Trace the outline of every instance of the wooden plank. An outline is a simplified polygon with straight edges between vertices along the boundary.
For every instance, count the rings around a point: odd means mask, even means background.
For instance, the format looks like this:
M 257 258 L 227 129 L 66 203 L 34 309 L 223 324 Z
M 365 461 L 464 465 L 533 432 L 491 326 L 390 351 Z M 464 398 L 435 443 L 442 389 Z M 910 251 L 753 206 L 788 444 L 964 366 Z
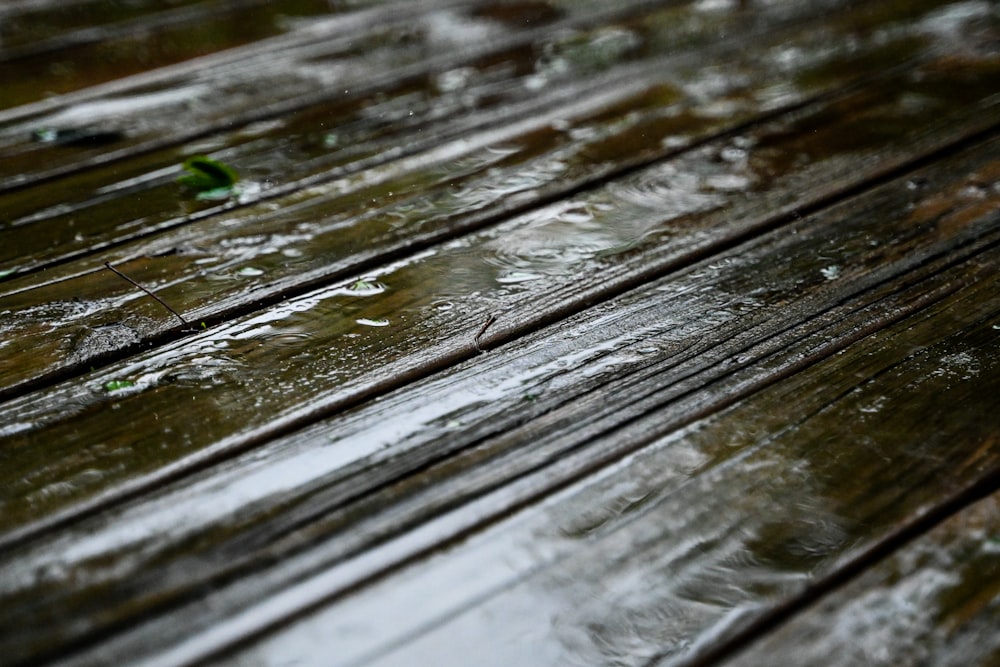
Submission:
M 287 35 L 223 53 L 216 58 L 198 59 L 117 82 L 106 91 L 99 87 L 0 114 L 0 191 L 26 187 L 92 168 L 295 112 L 311 105 L 355 96 L 404 81 L 454 69 L 471 59 L 532 42 L 539 30 L 480 17 L 483 0 L 421 0 L 385 5 L 334 16 Z M 72 127 L 81 124 L 89 130 L 120 135 L 111 147 L 81 148 L 54 161 L 52 146 L 32 140 L 38 129 Z M 558 26 L 565 29 L 580 28 L 647 10 L 652 0 L 629 0 L 609 9 L 605 3 L 588 0 L 569 3 Z
M 228 630 L 251 645 L 215 664 L 326 659 L 342 665 L 461 664 L 472 650 L 484 665 L 531 664 L 691 664 L 757 618 L 826 577 L 838 578 L 839 567 L 923 518 L 957 490 L 987 480 L 994 489 L 1000 470 L 999 424 L 991 409 L 997 380 L 998 283 L 994 277 L 948 300 L 678 432 L 666 427 L 691 404 L 648 415 L 646 429 L 659 420 L 657 437 L 647 447 L 601 474 L 590 474 L 545 503 L 537 503 L 477 535 L 463 535 L 459 514 L 483 512 L 475 521 L 497 520 L 524 502 L 529 489 L 550 488 L 556 471 L 588 470 L 582 460 L 637 436 L 633 426 L 588 444 L 589 455 L 570 453 L 492 498 L 469 497 L 469 505 L 438 518 L 422 537 L 427 551 L 406 567 L 358 591 L 354 586 L 366 559 L 395 558 L 419 541 L 410 534 L 338 568 L 318 570 L 315 577 L 213 627 L 215 637 Z M 283 619 L 288 624 L 268 638 L 253 634 L 262 615 L 295 614 L 311 603 L 313 611 Z M 443 550 L 449 535 L 462 539 Z
M 883 113 L 892 118 L 899 112 L 893 98 L 881 108 L 865 96 L 860 119 L 841 106 L 840 125 L 831 124 L 825 108 L 750 129 L 744 138 L 724 139 L 682 159 L 587 194 L 573 202 L 592 217 L 576 222 L 558 206 L 488 229 L 439 253 L 375 271 L 391 284 L 408 287 L 359 294 L 343 285 L 323 290 L 110 367 L 85 379 L 8 403 L 2 417 L 6 457 L 5 525 L 14 535 L 45 513 L 47 522 L 59 518 L 59 510 L 89 498 L 121 495 L 120 483 L 147 485 L 176 472 L 175 463 L 191 456 L 185 467 L 307 423 L 313 419 L 475 354 L 471 338 L 489 311 L 505 314 L 488 334 L 487 340 L 510 339 L 596 301 L 652 280 L 686 262 L 787 220 L 790 213 L 828 200 L 893 167 L 910 152 L 942 140 L 941 127 L 917 128 L 915 133 L 880 138 L 877 145 L 887 163 L 870 163 L 868 155 L 830 153 L 829 137 L 849 132 Z M 579 231 L 584 246 L 571 248 L 566 261 L 548 265 L 540 254 L 541 278 L 510 287 L 501 274 L 532 260 L 498 254 L 500 239 L 531 238 L 550 224 Z M 659 206 L 677 201 L 678 191 L 666 188 L 662 198 L 636 202 L 633 192 L 644 192 L 679 170 L 704 175 L 680 201 L 695 203 L 693 212 L 683 206 L 665 219 Z M 777 171 L 791 165 L 771 162 L 786 141 L 804 154 L 827 154 L 808 169 L 795 167 L 781 178 Z M 85 331 L 75 347 L 82 348 L 120 345 L 129 332 L 119 326 Z M 100 476 L 83 475 L 95 462 L 67 455 L 82 441 L 121 443 L 104 451 Z M 741 192 L 714 189 L 715 179 L 737 177 L 759 183 L 755 197 L 748 201 Z M 144 439 L 161 440 L 163 427 L 173 429 L 173 445 L 137 456 L 130 443 Z M 279 376 L 268 371 L 267 384 L 281 390 L 265 392 L 251 369 L 264 358 L 285 368 Z M 114 404 L 124 407 L 131 418 L 110 431 L 101 412 Z M 741 145 L 757 145 L 760 151 L 734 163 L 717 159 L 724 151 Z M 203 406 L 227 405 L 221 413 L 211 409 L 199 423 L 192 422 L 188 405 L 196 398 Z M 109 272 L 103 272 L 110 289 L 136 296 L 132 287 Z M 162 319 L 161 307 L 141 294 L 134 306 Z M 76 308 L 71 295 L 48 299 L 47 309 Z M 372 328 L 357 324 L 358 319 L 395 321 L 406 325 Z M 40 339 L 35 332 L 32 336 L 6 337 L 7 349 Z M 104 388 L 116 380 L 136 383 L 132 391 L 110 392 Z M 945 139 L 962 129 L 945 117 Z M 165 256 L 159 262 L 188 264 L 183 257 Z M 645 236 L 642 252 L 624 252 L 632 246 Z M 712 210 L 702 211 L 701 191 L 712 203 Z M 204 287 L 215 291 L 218 281 L 207 280 Z M 812 185 L 811 199 L 797 197 Z M 905 139 L 905 153 L 891 152 Z M 45 488 L 60 489 L 59 494 L 38 493 Z M 481 249 L 485 263 L 475 259 L 475 249 Z M 212 358 L 215 372 L 202 364 Z M 955 234 L 976 233 L 957 227 Z
M 835 665 L 907 665 L 964 666 L 997 664 L 1000 659 L 1000 635 L 995 631 L 1000 624 L 1000 494 L 995 493 L 948 519 L 924 536 L 896 552 L 815 605 L 725 664 L 732 665 L 790 664 L 799 663 Z
M 106 182 L 95 184 L 89 171 L 62 183 L 44 198 L 36 191 L 5 197 L 6 220 L 22 254 L 0 256 L 6 271 L 36 270 L 86 251 L 187 222 L 209 213 L 206 205 L 180 204 L 173 179 L 185 154 L 211 151 L 236 165 L 255 186 L 240 196 L 240 202 L 248 203 L 337 178 L 354 171 L 455 140 L 487 125 L 499 126 L 519 122 L 528 110 L 550 108 L 569 95 L 590 95 L 599 88 L 606 98 L 617 87 L 621 96 L 635 95 L 634 84 L 621 85 L 622 79 L 649 79 L 649 69 L 618 71 L 618 76 L 595 80 L 595 76 L 640 55 L 646 61 L 685 45 L 709 45 L 719 30 L 733 31 L 741 21 L 729 13 L 696 22 L 699 12 L 683 6 L 604 24 L 590 32 L 567 34 L 582 18 L 566 20 L 484 53 L 471 53 L 446 68 L 439 65 L 360 91 L 343 81 L 350 95 L 328 93 L 325 103 L 312 105 L 294 115 L 284 114 L 278 124 L 246 130 L 238 119 L 229 118 L 230 127 L 218 129 L 221 136 L 196 148 L 173 144 L 161 154 L 131 161 L 101 175 Z M 650 105 L 677 102 L 670 97 L 705 93 L 673 89 L 669 79 L 657 98 L 655 88 L 634 102 L 648 114 Z M 373 60 L 400 60 L 415 47 L 390 43 L 367 54 Z M 525 104 L 553 88 L 563 89 L 545 104 Z M 714 58 L 732 60 L 734 47 L 729 43 Z M 658 78 L 677 63 L 659 63 Z M 336 147 L 326 145 L 331 134 L 336 134 Z M 847 31 L 860 29 L 850 22 L 840 28 Z M 827 88 L 836 86 L 836 80 L 824 82 Z M 56 208 L 43 203 L 58 200 Z M 816 91 L 806 86 L 803 95 Z M 134 122 L 149 123 L 138 116 Z
M 66 628 L 60 636 L 71 646 L 91 635 L 135 623 L 135 614 L 163 605 L 185 605 L 124 635 L 114 650 L 130 656 L 170 648 L 199 628 L 221 626 L 222 644 L 249 631 L 240 612 L 291 584 L 376 545 L 455 506 L 490 497 L 456 518 L 465 530 L 573 480 L 588 468 L 604 465 L 648 440 L 728 405 L 841 350 L 872 331 L 906 318 L 930 321 L 921 335 L 946 336 L 942 315 L 963 305 L 961 322 L 974 322 L 998 303 L 996 235 L 996 201 L 969 196 L 995 171 L 995 144 L 973 154 L 957 157 L 809 220 L 798 223 L 598 309 L 593 309 L 511 347 L 479 358 L 448 377 L 434 379 L 241 457 L 177 487 L 12 551 L 3 560 L 4 608 L 21 619 L 40 613 L 22 637 L 8 637 L 5 655 L 24 655 L 37 640 L 29 629 L 46 627 L 45 647 L 54 648 L 53 627 Z M 875 355 L 856 350 L 847 359 L 875 359 L 864 371 L 874 377 L 904 359 L 918 342 L 915 337 Z M 356 585 L 368 564 L 344 565 L 355 578 L 315 589 L 324 595 Z M 272 623 L 306 604 L 293 590 L 291 610 L 278 604 L 279 617 L 253 610 L 254 623 Z M 216 649 L 215 639 L 198 636 L 190 650 Z M 207 608 L 200 602 L 206 588 L 222 590 Z M 620 437 L 621 427 L 641 427 L 641 436 Z M 839 395 L 844 389 L 829 379 L 820 386 Z M 657 434 L 640 420 L 651 411 Z M 786 415 L 774 410 L 761 413 L 777 420 Z M 93 650 L 106 658 L 110 649 L 102 644 Z M 977 283 L 966 292 L 954 294 L 961 284 Z M 930 307 L 935 318 L 913 316 Z M 781 399 L 809 413 L 808 405 Z M 387 566 L 377 553 L 370 562 Z M 857 383 L 853 373 L 839 379 Z M 436 527 L 429 534 L 447 539 Z
M 732 123 L 764 108 L 774 86 L 786 87 L 784 73 L 775 78 L 759 61 L 750 68 L 764 78 L 738 104 L 747 108 L 719 119 L 716 110 L 720 102 L 732 102 L 732 92 L 704 100 L 663 117 L 661 82 L 641 83 L 649 92 L 637 95 L 631 86 L 605 97 L 593 92 L 584 103 L 566 107 L 564 95 L 580 96 L 580 89 L 563 92 L 552 107 L 499 130 L 489 127 L 432 151 L 366 171 L 364 177 L 341 179 L 286 198 L 218 217 L 214 216 L 153 240 L 91 257 L 42 275 L 9 282 L 0 305 L 9 314 L 4 326 L 12 342 L 0 350 L 6 361 L 0 395 L 8 397 L 51 381 L 66 378 L 145 346 L 179 337 L 178 321 L 158 304 L 135 300 L 139 293 L 101 268 L 108 259 L 142 282 L 160 290 L 167 301 L 194 322 L 215 323 L 323 285 L 373 270 L 382 262 L 495 222 L 508 214 L 572 192 L 630 166 L 629 159 L 654 159 L 666 150 L 654 137 L 689 145 L 721 131 L 735 131 Z M 826 125 L 823 113 L 850 115 L 855 133 L 887 147 L 905 161 L 910 140 L 921 146 L 922 122 L 933 123 L 948 136 L 945 143 L 995 122 L 995 102 L 990 97 L 996 65 L 988 61 L 979 69 L 963 62 L 961 84 L 956 86 L 956 70 L 940 71 L 936 63 L 882 82 L 876 92 L 857 92 L 840 101 L 822 100 L 813 117 L 816 125 Z M 956 116 L 942 120 L 943 110 L 930 103 L 922 115 L 899 105 L 906 93 L 957 105 Z M 598 133 L 590 142 L 551 130 L 551 124 L 568 115 L 579 129 Z M 684 70 L 689 88 L 703 84 L 704 67 Z M 773 168 L 809 183 L 805 170 L 791 163 Z M 247 269 L 265 272 L 259 280 L 232 279 L 234 272 Z M 497 154 L 495 145 L 506 140 L 520 144 L 520 152 Z M 89 331 L 116 333 L 94 347 L 87 344 Z M 609 137 L 606 129 L 631 116 L 635 120 Z M 850 149 L 832 130 L 823 136 L 831 144 Z M 601 116 L 600 109 L 624 97 L 630 101 Z M 19 345 L 17 341 L 35 340 L 45 331 L 44 347 Z M 49 304 L 64 303 L 55 329 Z M 71 304 L 84 293 L 93 305 L 80 309 Z M 631 142 L 639 136 L 652 145 L 641 153 Z M 873 123 L 885 123 L 885 136 L 870 132 Z M 635 116 L 635 105 L 642 104 L 649 116 Z M 722 193 L 739 203 L 742 192 Z M 64 235 L 74 229 L 61 220 Z M 884 110 L 889 117 L 876 119 L 877 110 Z M 828 85 L 844 84 L 836 75 Z M 882 155 L 892 165 L 893 152 Z M 373 199 L 383 204 L 372 210 Z
M 60 204 L 53 209 L 39 204 L 37 190 L 7 197 L 8 221 L 20 255 L 5 254 L 0 261 L 21 271 L 40 269 L 75 256 L 206 217 L 232 207 L 186 202 L 174 180 L 185 154 L 210 151 L 239 168 L 251 185 L 237 203 L 246 204 L 279 196 L 450 143 L 454 144 L 486 128 L 519 123 L 530 113 L 541 114 L 584 94 L 612 98 L 611 88 L 619 88 L 618 96 L 636 95 L 637 85 L 614 86 L 611 78 L 594 76 L 620 63 L 618 57 L 593 65 L 583 58 L 555 70 L 541 61 L 541 52 L 555 49 L 570 25 L 563 22 L 548 31 L 535 31 L 535 38 L 484 54 L 470 54 L 468 59 L 443 72 L 428 71 L 396 80 L 372 90 L 337 96 L 262 128 L 229 130 L 202 147 L 175 146 L 163 153 L 128 162 L 126 173 L 100 174 L 123 185 L 101 188 L 95 199 L 94 176 L 87 172 L 57 192 Z M 589 37 L 596 44 L 607 31 L 619 35 L 624 46 L 636 39 L 645 22 L 641 17 L 629 23 L 605 25 Z M 392 42 L 366 54 L 374 60 L 400 60 L 416 47 Z M 667 43 L 681 31 L 675 28 L 658 30 L 659 41 Z M 668 10 L 645 18 L 655 26 L 677 10 Z M 550 94 L 537 89 L 542 81 L 558 91 Z M 701 39 L 708 40 L 704 26 L 699 28 Z M 626 73 L 641 77 L 642 71 Z M 670 99 L 666 92 L 659 102 Z M 696 35 L 680 35 L 689 40 Z
M 0 40 L 0 81 L 3 85 L 0 109 L 11 109 L 17 106 L 41 101 L 54 95 L 78 90 L 284 33 L 289 29 L 289 18 L 331 13 L 330 3 L 319 0 L 294 0 L 277 7 L 262 0 L 203 0 L 199 2 L 172 3 L 166 10 L 163 2 L 149 3 L 52 3 L 20 13 L 10 12 L 0 18 L 4 27 Z M 241 31 L 228 30 L 235 22 L 246 27 Z

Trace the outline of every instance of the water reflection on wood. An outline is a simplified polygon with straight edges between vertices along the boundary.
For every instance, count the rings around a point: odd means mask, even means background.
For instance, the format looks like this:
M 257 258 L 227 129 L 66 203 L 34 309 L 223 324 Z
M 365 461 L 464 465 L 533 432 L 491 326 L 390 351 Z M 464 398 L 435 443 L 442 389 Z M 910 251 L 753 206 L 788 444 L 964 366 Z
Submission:
M 0 81 L 11 82 L 0 121 L 0 437 L 0 649 L 10 665 L 58 663 L 439 665 L 690 664 L 793 662 L 800 656 L 990 664 L 995 621 L 994 588 L 992 501 L 1000 482 L 995 409 L 1000 311 L 1000 202 L 997 9 L 979 1 L 742 3 L 735 0 L 323 2 L 187 1 L 106 5 L 41 1 L 0 8 Z M 232 197 L 203 202 L 176 184 L 182 162 L 196 154 L 233 166 L 243 178 Z M 914 623 L 879 627 L 874 619 L 896 611 Z

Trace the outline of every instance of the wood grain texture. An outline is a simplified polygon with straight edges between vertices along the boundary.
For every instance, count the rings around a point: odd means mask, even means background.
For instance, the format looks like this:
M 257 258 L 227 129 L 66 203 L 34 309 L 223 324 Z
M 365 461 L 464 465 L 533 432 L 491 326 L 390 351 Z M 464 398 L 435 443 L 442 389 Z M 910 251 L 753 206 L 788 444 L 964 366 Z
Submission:
M 616 150 L 649 160 L 670 152 L 651 134 L 643 141 L 637 130 L 673 132 L 673 149 L 691 132 L 707 132 L 727 121 L 708 114 L 710 101 L 730 106 L 729 126 L 774 105 L 780 92 L 786 105 L 852 81 L 881 53 L 883 69 L 904 60 L 916 47 L 914 36 L 903 31 L 891 45 L 869 41 L 850 56 L 854 68 L 823 46 L 865 32 L 862 12 L 840 18 L 832 35 L 829 20 L 795 28 L 795 14 L 768 16 L 746 26 L 726 13 L 705 22 L 692 8 L 681 6 L 629 17 L 627 13 L 614 22 L 566 37 L 566 31 L 590 16 L 570 17 L 549 26 L 542 24 L 523 38 L 516 32 L 486 53 L 471 52 L 448 67 L 430 67 L 360 88 L 344 81 L 345 92 L 329 91 L 326 100 L 283 114 L 279 120 L 250 126 L 234 117 L 208 141 L 186 147 L 179 142 L 149 156 L 135 155 L 113 169 L 87 170 L 43 190 L 57 206 L 38 201 L 43 191 L 16 193 L 5 198 L 9 237 L 22 249 L 22 262 L 0 255 L 5 268 L 19 272 L 37 270 L 93 250 L 192 222 L 230 208 L 179 201 L 174 177 L 186 151 L 211 151 L 237 166 L 251 185 L 238 199 L 242 205 L 283 195 L 451 141 L 461 153 L 461 138 L 478 129 L 522 123 L 525 116 L 561 113 L 552 121 L 574 136 L 600 135 L 604 147 L 626 142 Z M 375 33 L 352 36 L 380 44 L 378 50 L 351 46 L 359 59 L 400 61 L 419 50 L 408 41 L 398 44 L 381 33 L 393 26 L 382 22 Z M 817 51 L 802 72 L 786 72 L 778 85 L 772 68 L 775 51 L 795 43 Z M 581 116 L 570 101 L 595 95 L 605 99 L 603 125 Z M 709 50 L 715 66 L 732 71 L 708 90 L 703 70 Z M 747 55 L 737 44 L 766 34 L 772 48 Z M 44 146 L 35 151 L 47 165 L 65 154 L 65 149 Z M 621 155 L 600 153 L 592 146 L 593 158 L 622 165 Z M 628 113 L 644 113 L 643 127 L 628 129 L 638 121 L 620 118 Z M 803 81 L 797 95 L 784 84 L 793 75 Z M 914 26 L 921 13 L 908 12 L 896 18 Z M 755 77 L 750 90 L 733 100 L 739 88 L 749 88 L 742 76 Z M 719 43 L 713 36 L 721 31 L 733 34 L 733 41 Z M 610 165 L 597 164 L 590 181 L 602 176 Z M 136 108 L 134 121 L 148 125 L 150 121 Z M 794 24 L 779 35 L 771 34 L 782 22 Z M 180 129 L 188 133 L 197 122 L 194 117 Z M 609 35 L 616 36 L 611 47 L 599 46 Z M 645 67 L 626 67 L 632 59 L 647 63 Z M 665 117 L 665 105 L 682 104 Z M 825 73 L 834 56 L 840 67 Z M 216 77 L 226 77 L 229 69 L 220 66 Z M 205 67 L 201 77 L 212 77 L 213 68 Z M 687 108 L 704 96 L 700 109 Z M 177 123 L 177 114 L 168 114 L 166 122 Z M 799 8 L 799 23 L 810 14 Z M 559 132 L 547 140 L 567 140 Z M 94 181 L 104 180 L 95 194 Z M 270 100 L 279 92 L 268 88 Z
M 500 355 L 475 358 L 443 378 L 429 380 L 209 470 L 187 482 L 10 553 L 0 581 L 36 583 L 6 591 L 5 605 L 21 618 L 38 609 L 38 627 L 67 627 L 62 616 L 91 619 L 65 635 L 93 633 L 105 623 L 128 625 L 138 609 L 193 602 L 123 636 L 123 655 L 170 645 L 201 626 L 212 627 L 257 601 L 336 563 L 367 558 L 365 551 L 458 505 L 485 505 L 461 517 L 474 523 L 550 492 L 702 417 L 716 413 L 847 348 L 856 341 L 928 309 L 947 312 L 961 286 L 988 280 L 997 270 L 996 234 L 982 234 L 996 225 L 995 204 L 975 198 L 956 208 L 957 194 L 988 178 L 995 149 L 989 144 L 974 158 L 959 156 L 749 244 L 542 331 Z M 30 562 L 36 572 L 45 572 L 49 554 L 59 554 L 62 575 L 83 586 L 50 586 L 17 565 Z M 200 591 L 234 581 L 203 614 Z M 939 238 L 939 230 L 971 225 L 963 238 Z M 911 245 L 920 237 L 940 245 L 936 251 Z M 72 544 L 82 556 L 80 561 L 63 557 Z M 828 268 L 833 260 L 844 271 L 831 280 Z M 913 231 L 909 241 L 898 237 L 902 226 Z M 493 495 L 502 499 L 483 504 L 475 499 Z M 921 182 L 924 196 L 914 195 L 913 182 Z M 905 355 L 911 347 L 886 345 Z M 119 526 L 145 527 L 119 534 Z M 790 400 L 797 411 L 808 407 Z
M 996 631 L 1000 616 L 1000 500 L 996 493 L 952 516 L 928 534 L 897 551 L 809 609 L 725 664 L 730 665 L 790 664 L 955 666 L 996 664 L 1000 658 L 1000 640 Z
M 690 406 L 675 405 L 586 445 L 590 453 L 650 435 L 647 447 L 599 473 L 568 453 L 519 484 L 545 489 L 555 470 L 577 468 L 588 475 L 546 503 L 539 503 L 448 549 L 425 553 L 413 564 L 355 593 L 346 583 L 363 562 L 326 570 L 294 590 L 284 589 L 278 599 L 288 605 L 321 602 L 324 593 L 337 599 L 222 664 L 285 659 L 314 660 L 325 650 L 321 637 L 337 637 L 339 664 L 463 664 L 463 656 L 475 650 L 485 664 L 649 664 L 688 664 L 770 610 L 810 587 L 909 522 L 919 521 L 928 508 L 958 487 L 997 476 L 996 422 L 987 408 L 995 379 L 997 301 L 985 310 L 969 308 L 985 294 L 973 288 L 680 431 L 670 430 L 671 414 L 686 414 Z M 492 505 L 506 514 L 519 506 L 510 486 L 436 520 L 438 532 L 459 521 L 455 515 Z
M 526 664 L 709 665 L 823 658 L 857 634 L 860 643 L 837 658 L 984 663 L 996 656 L 993 519 L 1000 467 L 995 399 L 1000 378 L 1000 116 L 997 8 L 963 0 L 756 3 L 674 0 L 363 1 L 318 9 L 312 3 L 202 2 L 161 12 L 140 1 L 89 36 L 72 21 L 35 40 L 39 68 L 52 58 L 120 45 L 130 23 L 170 31 L 229 10 L 269 13 L 250 45 L 0 111 L 0 662 L 11 665 L 279 665 Z M 198 152 L 235 165 L 245 189 L 229 202 L 199 202 L 174 183 L 180 161 Z M 878 613 L 931 595 L 941 604 L 884 625 Z M 98 109 L 99 123 L 78 127 L 66 119 Z M 0 42 L 0 71 L 20 58 Z M 310 18 L 272 22 L 285 9 Z M 200 85 L 223 100 L 188 95 Z M 887 636 L 899 653 L 874 650 Z
M 816 118 L 807 114 L 751 130 L 749 142 L 760 141 L 762 159 L 731 164 L 716 157 L 736 140 L 724 139 L 674 163 L 636 175 L 632 185 L 609 185 L 572 204 L 599 225 L 596 245 L 570 254 L 571 262 L 543 269 L 543 279 L 529 281 L 514 291 L 504 285 L 488 262 L 473 275 L 468 272 L 477 249 L 502 261 L 498 244 L 522 237 L 530 253 L 540 224 L 574 228 L 557 205 L 486 230 L 444 251 L 373 271 L 389 283 L 407 287 L 358 297 L 343 284 L 292 300 L 108 367 L 83 383 L 72 382 L 10 402 L 4 414 L 10 490 L 5 519 L 14 527 L 22 504 L 26 517 L 39 514 L 32 504 L 42 498 L 20 487 L 26 482 L 40 490 L 53 484 L 69 493 L 56 503 L 76 502 L 95 492 L 114 495 L 112 479 L 141 479 L 152 470 L 168 475 L 170 463 L 195 454 L 193 461 L 206 460 L 286 430 L 474 354 L 471 338 L 488 312 L 507 312 L 484 339 L 531 330 L 587 305 L 648 281 L 714 249 L 790 218 L 783 210 L 807 208 L 886 170 L 886 164 L 832 154 L 809 169 L 796 169 L 782 179 L 773 174 L 767 137 L 782 142 L 782 129 Z M 702 170 L 705 179 L 692 182 L 694 211 L 684 208 L 665 220 L 642 205 L 629 204 L 629 193 L 680 169 Z M 74 348 L 96 356 L 109 346 L 141 347 L 133 330 L 113 321 L 80 331 L 56 354 L 72 356 Z M 91 486 L 78 476 L 94 463 L 65 456 L 44 456 L 28 444 L 41 440 L 51 453 L 83 441 L 104 442 L 102 473 Z M 101 280 L 161 321 L 173 315 L 110 272 L 102 271 Z M 758 195 L 749 201 L 740 193 L 721 192 L 709 185 L 714 175 L 736 175 L 759 183 Z M 148 438 L 158 442 L 165 427 L 172 430 L 171 446 L 135 457 L 132 445 L 114 446 Z M 954 137 L 954 124 L 920 129 L 908 148 Z M 288 360 L 280 377 L 269 372 L 267 381 L 253 376 L 256 355 Z M 121 422 L 117 436 L 103 420 L 103 410 L 110 405 L 121 405 L 132 418 Z M 109 394 L 103 386 L 115 380 L 134 381 L 138 390 Z M 231 275 L 206 282 L 207 290 L 234 283 L 261 283 Z M 358 328 L 359 319 L 400 321 L 404 327 Z M 192 321 L 201 321 L 167 290 L 157 292 Z M 77 307 L 71 294 L 49 300 L 45 308 Z M 795 196 L 804 182 L 820 187 L 812 202 Z M 642 252 L 619 251 L 643 234 L 649 241 Z M 471 277 L 454 291 L 441 278 L 465 273 Z M 28 336 L 9 341 L 8 348 L 32 353 Z M 192 401 L 209 411 L 195 422 L 189 418 Z M 148 285 L 147 277 L 126 264 L 117 266 Z M 534 312 L 523 309 L 527 289 L 538 308 Z M 698 193 L 703 187 L 712 204 L 705 212 Z M 625 230 L 620 227 L 624 209 L 634 211 Z M 813 136 L 826 147 L 826 136 L 808 132 L 795 138 Z M 25 479 L 22 466 L 30 466 L 37 474 Z M 14 463 L 17 452 L 24 452 L 23 464 Z M 240 404 L 252 408 L 251 415 L 239 410 Z M 185 260 L 167 255 L 165 263 Z M 189 284 L 187 298 L 198 298 Z M 897 157 L 885 154 L 891 168 Z M 66 486 L 59 479 L 78 479 Z M 446 311 L 435 304 L 452 304 Z

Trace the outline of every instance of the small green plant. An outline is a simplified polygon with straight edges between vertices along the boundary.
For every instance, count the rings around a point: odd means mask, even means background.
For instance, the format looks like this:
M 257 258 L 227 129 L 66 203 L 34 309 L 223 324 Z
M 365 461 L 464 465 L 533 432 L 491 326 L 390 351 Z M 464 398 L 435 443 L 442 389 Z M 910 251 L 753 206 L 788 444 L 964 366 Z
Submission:
M 203 156 L 193 156 L 184 161 L 183 166 L 186 172 L 177 178 L 177 182 L 186 187 L 197 192 L 197 199 L 215 201 L 227 199 L 233 194 L 235 185 L 240 180 L 237 172 L 231 167 L 219 161 Z

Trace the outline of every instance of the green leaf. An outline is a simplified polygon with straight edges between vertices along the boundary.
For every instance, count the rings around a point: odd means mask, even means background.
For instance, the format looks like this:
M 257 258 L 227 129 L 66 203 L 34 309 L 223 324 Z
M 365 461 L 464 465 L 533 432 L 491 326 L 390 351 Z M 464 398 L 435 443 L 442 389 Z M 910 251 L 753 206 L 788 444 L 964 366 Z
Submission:
M 180 184 L 199 192 L 199 198 L 209 199 L 226 198 L 232 193 L 232 189 L 239 179 L 237 172 L 229 166 L 219 161 L 203 156 L 193 156 L 184 161 L 183 166 L 187 173 L 179 176 L 177 180 Z
M 134 387 L 135 383 L 129 380 L 112 380 L 104 383 L 104 389 L 109 392 L 112 392 L 127 388 Z

